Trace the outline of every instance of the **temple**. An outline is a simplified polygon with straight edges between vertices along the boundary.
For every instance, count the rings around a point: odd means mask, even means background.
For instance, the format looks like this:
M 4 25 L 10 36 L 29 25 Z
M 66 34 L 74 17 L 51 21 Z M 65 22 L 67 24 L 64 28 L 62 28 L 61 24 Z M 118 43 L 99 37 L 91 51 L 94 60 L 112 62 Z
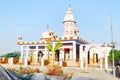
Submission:
M 55 45 L 59 38 L 61 38 L 62 39 L 61 44 L 62 42 L 62 46 L 56 51 L 55 56 L 55 63 L 58 64 L 59 64 L 64 67 L 78 67 L 83 68 L 94 67 L 95 65 L 100 68 L 108 68 L 108 58 L 109 52 L 111 49 L 111 45 L 110 43 L 102 44 L 95 44 L 91 43 L 84 39 L 79 36 L 79 31 L 76 25 L 76 21 L 75 21 L 73 13 L 71 7 L 69 6 L 63 21 L 63 28 L 64 26 L 63 34 L 64 32 L 63 36 L 58 37 L 56 33 L 52 30 L 50 29 L 46 29 L 42 34 L 42 36 L 40 40 L 38 41 L 28 42 L 30 41 L 23 41 L 22 36 L 21 34 L 20 37 L 19 35 L 17 44 L 19 45 L 21 49 L 21 53 L 20 62 L 24 64 L 25 65 L 34 65 L 39 64 L 37 65 L 45 66 L 51 64 L 51 59 L 52 53 L 46 48 L 47 42 L 46 44 L 46 39 L 48 39 L 50 40 L 52 45 L 55 46 Z M 41 56 L 42 53 L 42 58 Z

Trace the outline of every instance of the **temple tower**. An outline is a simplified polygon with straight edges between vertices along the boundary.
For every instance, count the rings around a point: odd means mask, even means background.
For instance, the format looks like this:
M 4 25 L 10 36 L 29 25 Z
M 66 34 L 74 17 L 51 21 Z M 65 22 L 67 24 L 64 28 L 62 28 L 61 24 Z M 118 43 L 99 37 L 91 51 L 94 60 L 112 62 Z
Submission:
M 71 7 L 69 6 L 65 16 L 64 19 L 63 23 L 64 27 L 64 36 L 67 37 L 71 37 L 78 36 L 78 32 L 79 32 L 76 26 L 76 20 L 75 22 L 74 17 Z

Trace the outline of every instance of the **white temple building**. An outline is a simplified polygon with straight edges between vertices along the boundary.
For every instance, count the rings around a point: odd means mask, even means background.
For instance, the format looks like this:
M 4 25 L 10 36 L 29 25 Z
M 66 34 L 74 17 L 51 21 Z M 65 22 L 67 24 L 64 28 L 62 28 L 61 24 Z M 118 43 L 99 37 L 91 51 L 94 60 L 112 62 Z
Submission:
M 21 49 L 21 53 L 20 62 L 21 62 L 25 65 L 29 65 L 29 62 L 32 65 L 40 64 L 42 66 L 46 66 L 45 60 L 46 62 L 48 59 L 49 63 L 47 64 L 50 64 L 51 60 L 51 53 L 46 47 L 47 44 L 45 40 L 48 39 L 50 40 L 53 46 L 54 46 L 58 39 L 61 38 L 62 38 L 61 44 L 62 42 L 62 47 L 59 48 L 59 50 L 57 50 L 55 56 L 55 60 L 56 64 L 59 64 L 64 67 L 64 65 L 65 63 L 67 67 L 78 67 L 83 68 L 94 67 L 96 66 L 100 68 L 108 68 L 108 58 L 109 52 L 111 49 L 111 44 L 94 44 L 89 42 L 85 40 L 79 36 L 79 31 L 76 25 L 76 21 L 75 21 L 73 13 L 71 7 L 69 7 L 64 18 L 63 23 L 64 30 L 64 35 L 60 37 L 56 36 L 58 35 L 52 31 L 53 30 L 48 29 L 44 32 L 42 34 L 41 40 L 39 41 L 34 42 L 24 41 L 20 35 L 18 38 L 18 45 L 19 45 Z M 41 52 L 43 55 L 42 59 L 41 57 Z

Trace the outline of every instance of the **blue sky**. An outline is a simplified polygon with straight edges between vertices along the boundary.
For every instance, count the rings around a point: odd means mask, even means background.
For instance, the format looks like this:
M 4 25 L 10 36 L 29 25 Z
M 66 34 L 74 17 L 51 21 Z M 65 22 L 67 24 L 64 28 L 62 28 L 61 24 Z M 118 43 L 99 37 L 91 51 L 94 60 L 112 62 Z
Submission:
M 0 46 L 0 54 L 3 54 L 9 52 L 18 51 L 20 50 L 20 46 L 17 45 L 17 39 L 20 34 L 23 36 L 23 40 L 26 41 L 39 41 L 41 37 L 42 32 L 46 30 L 48 24 L 49 26 L 49 28 L 53 29 L 53 31 L 57 33 L 58 36 L 62 36 L 63 34 L 63 26 L 62 22 L 63 20 L 69 5 L 70 4 L 74 14 L 75 19 L 77 23 L 77 26 L 79 30 L 79 35 L 86 40 L 87 40 L 90 42 L 92 41 L 92 37 L 94 34 L 94 43 L 107 43 L 111 42 L 110 23 L 110 13 L 112 13 L 112 19 L 114 38 L 114 42 L 118 43 L 117 44 L 117 48 L 120 49 L 120 37 L 119 33 L 120 27 L 120 4 L 119 6 L 120 0 L 0 0 Z

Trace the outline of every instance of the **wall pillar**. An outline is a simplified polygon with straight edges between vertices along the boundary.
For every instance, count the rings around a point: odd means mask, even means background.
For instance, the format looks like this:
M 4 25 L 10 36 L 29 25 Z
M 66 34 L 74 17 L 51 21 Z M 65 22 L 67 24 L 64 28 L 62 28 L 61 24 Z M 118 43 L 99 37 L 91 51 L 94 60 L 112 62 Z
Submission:
M 83 60 L 83 47 L 84 46 L 80 45 L 79 50 L 80 62 L 80 68 L 83 68 L 83 63 L 84 65 Z
M 23 46 L 21 44 L 21 57 L 19 58 L 23 58 Z
M 25 64 L 23 65 L 27 66 L 28 64 L 28 58 L 29 50 L 29 46 L 27 46 L 26 51 L 26 55 L 24 61 Z
M 105 69 L 108 69 L 108 54 L 107 56 L 108 52 L 107 49 L 107 45 L 105 45 Z
M 61 48 L 59 56 L 59 61 L 61 67 L 62 65 L 62 60 L 63 62 L 62 54 L 63 50 Z
M 41 58 L 41 65 L 43 68 L 44 64 L 44 54 Z
M 87 54 L 89 53 L 85 53 L 85 62 L 86 60 L 85 64 L 86 63 L 85 67 L 88 68 L 88 61 Z
M 12 65 L 13 65 L 13 57 L 9 58 L 9 64 Z
M 80 60 L 80 68 L 83 68 L 84 63 L 83 60 L 83 53 L 81 53 Z
M 73 49 L 71 47 L 70 52 L 70 60 L 74 59 L 73 58 Z
M 46 47 L 45 45 L 44 57 L 44 59 L 47 59 L 48 57 L 48 52 Z
M 64 50 L 62 50 L 61 53 L 62 57 L 62 61 L 66 60 L 64 58 Z
M 108 69 L 108 58 L 106 54 L 105 57 L 105 69 Z
M 74 40 L 73 45 L 73 58 L 76 62 L 76 42 Z
M 19 63 L 22 64 L 23 62 L 23 46 L 21 44 L 20 49 L 21 47 L 21 55 L 19 59 Z
M 35 63 L 38 63 L 38 45 L 36 45 L 36 50 L 35 59 Z
M 102 58 L 100 58 L 100 67 L 102 70 Z
M 102 51 L 99 51 L 100 54 L 101 52 L 100 57 L 100 69 L 104 68 L 103 67 L 103 63 L 102 59 L 103 55 Z M 100 48 L 100 50 L 101 50 L 101 49 Z

